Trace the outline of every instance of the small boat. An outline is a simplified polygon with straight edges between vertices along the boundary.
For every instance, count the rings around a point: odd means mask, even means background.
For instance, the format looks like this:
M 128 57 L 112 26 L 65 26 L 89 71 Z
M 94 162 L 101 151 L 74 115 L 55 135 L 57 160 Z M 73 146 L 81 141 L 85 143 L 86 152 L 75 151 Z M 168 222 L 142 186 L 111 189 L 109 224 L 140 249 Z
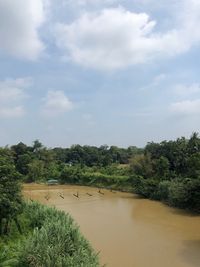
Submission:
M 47 181 L 47 184 L 50 185 L 58 185 L 58 180 L 54 179 L 51 179 Z

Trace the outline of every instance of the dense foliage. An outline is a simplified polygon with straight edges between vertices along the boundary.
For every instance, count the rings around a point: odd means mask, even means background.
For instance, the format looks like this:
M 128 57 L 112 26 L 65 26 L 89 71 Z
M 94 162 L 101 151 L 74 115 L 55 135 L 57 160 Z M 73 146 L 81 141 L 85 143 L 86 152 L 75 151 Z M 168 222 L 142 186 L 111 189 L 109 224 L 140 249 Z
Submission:
M 22 202 L 20 184 L 19 186 L 19 181 L 20 175 L 16 171 L 14 163 L 13 163 L 10 150 L 5 148 L 6 149 L 0 149 L 0 234 L 6 234 L 9 232 L 9 228 L 12 221 L 13 219 L 19 228 L 18 220 L 17 218 L 21 210 L 21 206 Z
M 33 234 L 31 234 L 21 246 L 19 253 L 18 262 L 17 266 L 21 267 L 22 266 L 26 267 L 35 266 L 51 266 L 56 267 L 65 266 L 78 267 L 76 266 L 94 267 L 98 267 L 99 265 L 97 257 L 88 243 L 80 233 L 77 227 L 70 216 L 61 211 L 59 211 L 53 208 L 46 207 L 36 203 L 30 203 L 25 207 L 26 216 L 30 219 L 30 224 L 34 229 Z
M 59 178 L 61 183 L 75 184 L 93 186 L 100 187 L 104 187 L 112 189 L 131 191 L 132 189 L 131 185 L 132 183 L 132 178 L 130 178 L 128 166 L 122 167 L 115 165 L 104 167 L 98 168 L 100 167 L 82 167 L 78 165 L 74 165 L 76 166 L 65 166 L 61 173 L 60 178 Z
M 136 147 L 120 148 L 114 146 L 108 147 L 107 145 L 99 147 L 74 145 L 70 148 L 60 148 L 48 149 L 41 144 L 37 139 L 33 144 L 33 146 L 28 146 L 22 143 L 12 146 L 10 149 L 13 156 L 16 168 L 19 173 L 23 175 L 25 181 L 34 182 L 34 181 L 50 179 L 58 179 L 60 175 L 64 168 L 71 166 L 88 167 L 97 167 L 102 169 L 102 167 L 106 168 L 114 164 L 127 164 L 131 158 L 135 155 L 142 153 L 143 150 Z
M 144 150 L 133 146 L 126 149 L 113 146 L 109 147 L 105 145 L 99 147 L 74 145 L 69 148 L 61 148 L 47 149 L 37 140 L 33 142 L 33 146 L 28 146 L 22 143 L 20 143 L 11 147 L 10 151 L 14 160 L 17 171 L 21 174 L 24 182 L 44 182 L 50 179 L 54 179 L 58 180 L 62 183 L 66 183 L 88 185 L 103 187 L 109 187 L 115 189 L 131 190 L 131 183 L 128 166 L 130 159 L 135 155 L 140 155 Z
M 1 245 L 1 237 L 0 240 L 0 266 L 26 267 L 37 266 L 45 267 L 50 266 L 55 267 L 66 266 L 75 267 L 79 266 L 88 267 L 98 267 L 99 265 L 97 256 L 88 243 L 80 233 L 78 228 L 69 215 L 55 209 L 47 207 L 37 203 L 31 202 L 29 203 L 25 203 L 23 207 L 23 213 L 20 214 L 19 219 L 23 229 L 23 234 L 17 234 L 14 225 L 12 225 L 9 237 L 2 239 L 3 243 Z
M 133 179 L 133 185 L 136 193 L 138 193 L 148 198 L 161 200 L 172 206 L 178 207 L 200 212 L 200 139 L 197 133 L 194 133 L 188 141 L 185 137 L 179 138 L 175 141 L 164 141 L 160 143 L 148 143 L 144 150 L 144 154 L 135 156 L 131 162 L 131 171 L 134 176 Z

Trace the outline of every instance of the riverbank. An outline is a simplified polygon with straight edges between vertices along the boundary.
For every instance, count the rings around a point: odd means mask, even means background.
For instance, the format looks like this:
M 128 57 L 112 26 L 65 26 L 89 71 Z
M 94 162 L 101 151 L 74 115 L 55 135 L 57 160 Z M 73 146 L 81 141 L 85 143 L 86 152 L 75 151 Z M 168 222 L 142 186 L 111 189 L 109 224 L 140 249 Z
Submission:
M 13 222 L 12 224 L 9 235 L 0 238 L 0 266 L 30 267 L 41 266 L 53 266 L 57 267 L 62 266 L 68 266 L 75 267 L 79 266 L 90 267 L 99 267 L 98 257 L 88 242 L 79 231 L 78 227 L 74 222 L 70 215 L 50 207 L 44 206 L 33 201 L 24 203 L 23 211 L 19 216 L 18 220 L 20 227 L 20 233 Z
M 198 189 L 200 185 L 198 181 L 196 182 L 198 186 L 195 185 L 191 188 L 190 178 L 183 184 L 178 181 L 161 181 L 161 182 L 150 179 L 145 179 L 141 177 L 136 175 L 131 177 L 125 176 L 103 175 L 98 175 L 94 174 L 95 178 L 91 179 L 92 175 L 89 176 L 83 175 L 77 179 L 73 176 L 73 182 L 64 182 L 68 181 L 67 177 L 61 181 L 60 185 L 79 186 L 86 186 L 99 189 L 106 189 L 106 190 L 122 192 L 136 194 L 141 198 L 148 199 L 161 202 L 165 205 L 172 207 L 177 208 L 184 210 L 189 213 L 196 215 L 200 214 L 200 199 L 199 194 L 200 194 Z M 37 183 L 39 184 L 48 185 L 45 183 Z
M 129 193 L 133 193 L 133 189 L 130 183 L 126 183 L 126 181 L 125 180 L 123 187 L 121 183 L 119 184 L 115 184 L 117 183 L 113 184 L 109 185 L 109 186 L 104 184 L 100 182 L 88 183 L 77 183 L 73 184 L 69 183 L 61 184 L 62 185 L 74 185 L 86 187 L 87 186 L 93 188 L 100 189 L 104 189 L 114 191 Z
M 135 266 L 140 267 L 169 267 L 173 266 L 182 267 L 199 267 L 200 257 L 198 240 L 200 240 L 199 230 L 200 224 L 200 217 L 192 215 L 179 209 L 171 208 L 159 202 L 141 198 L 138 195 L 103 189 L 100 190 L 103 194 L 100 193 L 98 188 L 73 185 L 61 185 L 51 186 L 35 184 L 26 184 L 23 190 L 24 196 L 28 199 L 36 200 L 48 206 L 54 206 L 58 209 L 70 214 L 78 224 L 81 232 L 91 244 L 95 251 L 99 252 L 99 256 L 101 265 L 105 264 L 109 267 L 120 267 L 124 266 L 129 267 Z M 79 197 L 76 197 L 77 193 Z
M 128 168 L 123 168 L 115 166 L 113 166 L 107 169 L 105 168 L 100 168 L 96 170 L 93 170 L 93 168 L 78 168 L 75 166 L 71 166 L 73 167 L 66 168 L 64 169 L 62 174 L 59 179 L 58 179 L 61 184 L 69 184 L 76 185 L 91 186 L 99 188 L 103 188 L 122 191 L 131 192 L 132 190 L 132 179 L 128 173 Z

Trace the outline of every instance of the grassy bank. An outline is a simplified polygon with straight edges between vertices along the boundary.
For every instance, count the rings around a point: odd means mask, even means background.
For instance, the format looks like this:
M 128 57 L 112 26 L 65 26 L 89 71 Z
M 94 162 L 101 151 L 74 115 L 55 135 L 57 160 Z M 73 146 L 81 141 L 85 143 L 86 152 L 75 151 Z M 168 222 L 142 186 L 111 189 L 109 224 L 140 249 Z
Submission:
M 50 208 L 34 202 L 24 203 L 23 212 L 19 217 L 19 223 L 21 227 L 21 234 L 17 229 L 16 225 L 12 222 L 9 235 L 0 237 L 0 266 L 31 267 L 31 266 L 50 267 L 75 267 L 79 266 L 86 267 L 100 267 L 97 256 L 89 244 L 81 234 L 77 226 L 69 215 L 57 210 L 54 208 Z
M 110 167 L 104 168 L 87 168 L 89 167 L 80 168 L 79 166 L 65 167 L 62 172 L 60 176 L 59 180 L 61 184 L 70 184 L 90 186 L 109 189 L 131 192 L 132 190 L 132 180 L 128 174 L 128 169 L 126 168 L 122 168 L 115 165 Z
M 63 180 L 62 179 L 61 184 L 72 184 L 79 185 L 96 187 L 101 188 L 111 189 L 121 191 L 125 191 L 129 192 L 132 191 L 131 180 L 129 177 L 125 176 L 120 176 L 99 174 L 95 173 L 93 174 L 89 174 L 85 173 L 87 174 L 82 174 L 80 178 L 79 176 L 79 180 L 71 181 L 67 180 L 69 179 Z

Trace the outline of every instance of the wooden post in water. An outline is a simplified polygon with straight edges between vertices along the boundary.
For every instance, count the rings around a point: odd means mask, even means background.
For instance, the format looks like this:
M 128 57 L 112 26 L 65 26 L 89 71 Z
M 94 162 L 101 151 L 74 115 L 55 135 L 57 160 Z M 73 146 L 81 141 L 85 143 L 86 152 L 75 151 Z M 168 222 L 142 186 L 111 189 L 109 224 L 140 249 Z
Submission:
M 102 190 L 99 189 L 98 193 L 104 195 L 104 193 L 100 191 Z
M 77 194 L 72 194 L 76 197 L 79 198 L 79 193 L 77 191 Z

